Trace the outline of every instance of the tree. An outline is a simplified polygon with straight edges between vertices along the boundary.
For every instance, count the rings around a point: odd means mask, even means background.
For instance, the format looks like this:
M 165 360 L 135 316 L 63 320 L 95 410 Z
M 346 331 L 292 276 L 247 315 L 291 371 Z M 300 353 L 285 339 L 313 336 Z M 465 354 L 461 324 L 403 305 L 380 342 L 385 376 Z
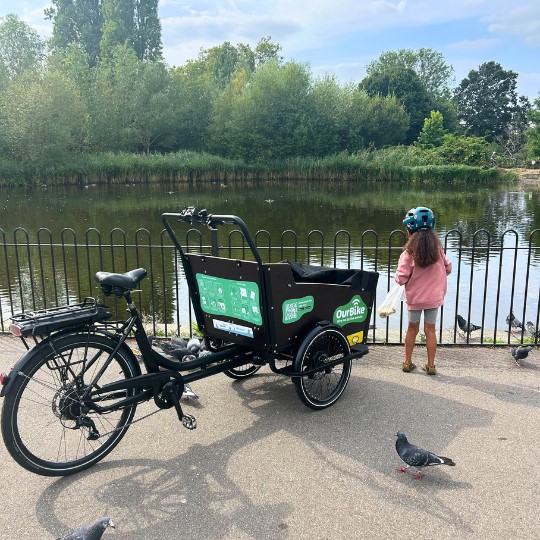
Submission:
M 105 58 L 110 57 L 115 46 L 127 44 L 133 48 L 138 59 L 153 61 L 162 59 L 161 26 L 158 16 L 157 9 L 158 0 L 102 0 L 103 25 L 100 46 L 101 56 Z
M 454 75 L 454 70 L 452 66 L 446 63 L 441 53 L 428 48 L 421 48 L 417 51 L 413 51 L 408 49 L 401 49 L 397 51 L 389 51 L 384 53 L 376 60 L 370 63 L 366 68 L 368 76 L 377 72 L 399 69 L 411 69 L 415 72 L 427 91 L 435 96 L 441 96 L 449 94 L 449 87 L 453 81 Z
M 340 86 L 335 78 L 327 76 L 314 83 L 310 96 L 311 111 L 307 118 L 310 136 L 310 154 L 314 156 L 324 156 L 338 153 L 347 149 L 349 142 L 349 123 L 346 115 L 351 105 L 352 95 L 355 90 L 351 85 Z
M 391 67 L 386 69 L 372 71 L 360 84 L 360 89 L 365 90 L 367 94 L 373 97 L 378 95 L 383 96 L 394 96 L 402 104 L 410 118 L 410 124 L 405 139 L 405 143 L 409 144 L 416 140 L 423 126 L 424 119 L 428 116 L 432 108 L 432 102 L 428 93 L 418 76 L 411 68 Z
M 91 106 L 93 145 L 96 150 L 129 151 L 141 150 L 148 152 L 170 128 L 172 120 L 169 93 L 169 76 L 164 65 L 157 62 L 144 62 L 138 59 L 133 49 L 127 45 L 114 47 L 111 60 L 98 65 Z
M 442 145 L 446 131 L 443 126 L 443 115 L 438 111 L 431 111 L 430 117 L 425 119 L 423 128 L 415 144 L 420 148 L 427 149 L 437 147 Z
M 400 144 L 405 141 L 409 126 L 409 116 L 400 102 L 392 95 L 383 97 L 379 95 L 370 97 L 364 91 L 354 90 L 350 107 L 345 113 L 349 123 L 349 135 L 348 150 L 355 151 L 369 147 L 380 148 Z
M 214 115 L 211 121 L 210 128 L 212 148 L 220 147 L 220 140 L 230 138 L 233 142 L 227 150 L 229 156 L 247 159 L 270 160 L 303 154 L 309 143 L 307 124 L 309 94 L 311 83 L 311 75 L 306 65 L 294 62 L 289 62 L 282 65 L 273 60 L 260 66 L 239 93 L 228 92 L 226 101 L 216 105 L 216 111 L 220 110 L 218 106 L 223 107 L 219 115 Z M 232 83 L 241 86 L 241 80 L 234 78 Z
M 90 58 L 91 65 L 95 65 L 100 57 L 100 44 L 102 36 L 103 18 L 101 7 L 101 0 L 52 0 L 52 7 L 45 9 L 45 18 L 53 21 L 53 31 L 51 39 L 51 48 L 56 49 L 63 49 L 73 42 L 80 45 Z
M 53 21 L 53 33 L 51 41 L 53 49 L 64 49 L 71 43 L 79 44 L 87 53 L 92 65 L 96 65 L 101 57 L 110 57 L 115 46 L 127 44 L 134 49 L 138 58 L 142 60 L 162 60 L 161 27 L 157 12 L 158 0 L 52 0 L 52 6 L 44 11 L 46 18 Z
M 469 134 L 484 137 L 489 141 L 494 141 L 499 137 L 505 138 L 506 130 L 513 120 L 526 114 L 527 104 L 526 98 L 520 102 L 516 91 L 517 73 L 509 70 L 504 70 L 500 64 L 490 61 L 481 65 L 478 70 L 471 70 L 455 91 L 455 99 L 457 103 L 460 117 L 466 124 Z
M 42 77 L 29 73 L 9 83 L 4 93 L 2 112 L 8 137 L 8 156 L 16 160 L 33 163 L 36 167 L 43 168 L 53 164 L 57 161 L 67 161 L 70 156 L 83 149 L 85 143 L 87 112 L 85 105 L 74 83 L 60 73 L 49 72 Z
M 529 112 L 528 117 L 532 125 L 526 132 L 526 145 L 529 157 L 533 160 L 539 162 L 540 160 L 540 97 L 534 100 L 534 104 L 535 108 L 531 108 Z
M 189 61 L 185 66 L 179 69 L 193 76 L 210 77 L 219 89 L 223 90 L 231 81 L 237 70 L 243 69 L 252 74 L 257 68 L 270 61 L 281 63 L 282 59 L 279 53 L 281 46 L 271 42 L 269 36 L 260 40 L 254 50 L 248 45 L 241 43 L 235 46 L 227 41 L 220 45 L 205 50 L 201 50 L 197 59 Z
M 38 69 L 44 59 L 45 43 L 33 29 L 26 23 L 20 20 L 16 15 L 9 14 L 0 18 L 0 90 L 10 80 L 12 80 L 27 71 L 32 71 Z

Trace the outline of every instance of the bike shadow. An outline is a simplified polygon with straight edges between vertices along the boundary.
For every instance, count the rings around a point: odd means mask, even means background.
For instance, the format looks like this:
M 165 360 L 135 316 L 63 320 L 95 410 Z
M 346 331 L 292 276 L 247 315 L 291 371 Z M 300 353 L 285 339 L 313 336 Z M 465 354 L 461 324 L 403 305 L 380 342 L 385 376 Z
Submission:
M 289 379 L 270 373 L 260 372 L 252 378 L 219 386 L 219 391 L 209 394 L 212 383 L 196 390 L 201 394 L 198 414 L 205 415 L 197 430 L 221 430 L 220 423 L 241 414 L 238 426 L 228 426 L 224 435 L 210 442 L 203 436 L 195 441 L 182 438 L 175 456 L 162 458 L 109 458 L 83 473 L 55 481 L 43 491 L 36 505 L 36 515 L 42 526 L 54 534 L 91 521 L 103 515 L 111 515 L 117 526 L 115 538 L 135 540 L 153 538 L 261 538 L 276 539 L 297 537 L 298 521 L 309 524 L 322 500 L 329 515 L 336 511 L 336 520 L 343 520 L 343 512 L 358 498 L 381 499 L 390 507 L 409 513 L 413 511 L 465 531 L 472 530 L 467 522 L 445 502 L 444 491 L 472 489 L 472 484 L 453 479 L 453 471 L 429 470 L 421 482 L 394 470 L 402 464 L 394 450 L 395 432 L 401 429 L 412 436 L 426 410 L 445 411 L 435 422 L 422 421 L 422 438 L 444 448 L 464 429 L 486 426 L 492 421 L 493 413 L 394 383 L 363 379 L 358 372 L 352 376 L 345 393 L 335 405 L 323 411 L 312 411 L 300 402 Z

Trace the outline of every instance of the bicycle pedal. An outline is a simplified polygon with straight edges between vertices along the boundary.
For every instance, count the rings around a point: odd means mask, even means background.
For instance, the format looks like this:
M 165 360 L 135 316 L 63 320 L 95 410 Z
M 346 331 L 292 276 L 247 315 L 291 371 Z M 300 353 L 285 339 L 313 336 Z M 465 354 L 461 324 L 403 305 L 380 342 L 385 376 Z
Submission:
M 196 418 L 193 416 L 189 414 L 184 414 L 182 417 L 182 425 L 186 428 L 192 430 L 196 428 L 197 426 Z

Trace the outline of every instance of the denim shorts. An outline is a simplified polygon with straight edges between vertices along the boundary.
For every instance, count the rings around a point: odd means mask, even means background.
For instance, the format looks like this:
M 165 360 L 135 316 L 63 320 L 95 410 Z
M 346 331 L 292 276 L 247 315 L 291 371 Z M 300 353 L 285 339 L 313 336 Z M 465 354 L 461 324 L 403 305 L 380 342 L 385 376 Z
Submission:
M 439 307 L 435 308 L 420 310 L 409 310 L 408 313 L 409 323 L 418 323 L 420 322 L 422 311 L 424 314 L 424 323 L 435 324 L 437 319 L 438 311 Z

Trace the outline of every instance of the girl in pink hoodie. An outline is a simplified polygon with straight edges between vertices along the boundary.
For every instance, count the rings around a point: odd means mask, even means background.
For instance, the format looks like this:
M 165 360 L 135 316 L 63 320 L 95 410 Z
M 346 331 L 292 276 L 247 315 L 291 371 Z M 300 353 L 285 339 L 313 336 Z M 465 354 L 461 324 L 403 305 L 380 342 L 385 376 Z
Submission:
M 424 331 L 426 339 L 427 363 L 422 368 L 430 375 L 436 375 L 435 358 L 437 343 L 435 326 L 439 307 L 443 304 L 447 288 L 447 276 L 451 273 L 452 267 L 434 230 L 435 220 L 433 213 L 428 207 L 418 207 L 410 210 L 403 221 L 407 229 L 409 238 L 399 259 L 395 280 L 400 285 L 405 285 L 405 300 L 409 317 L 408 327 L 405 339 L 405 358 L 402 368 L 404 372 L 410 372 L 416 367 L 412 360 L 412 354 L 419 329 L 422 312 L 424 313 Z

